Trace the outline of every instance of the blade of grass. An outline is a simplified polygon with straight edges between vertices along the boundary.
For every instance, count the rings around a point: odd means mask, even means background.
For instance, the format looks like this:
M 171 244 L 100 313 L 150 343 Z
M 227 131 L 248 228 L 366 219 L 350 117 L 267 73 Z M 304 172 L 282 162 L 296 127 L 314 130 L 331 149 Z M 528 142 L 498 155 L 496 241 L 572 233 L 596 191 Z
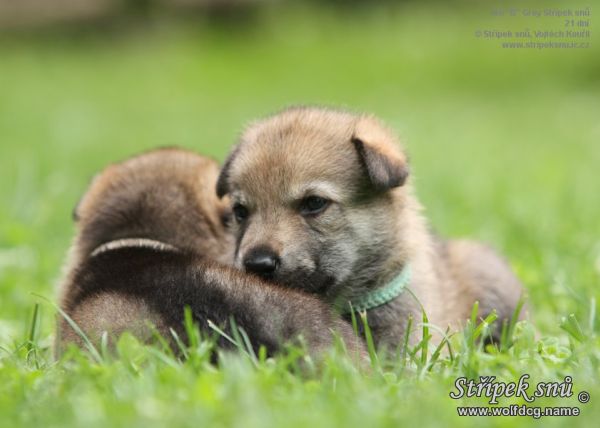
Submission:
M 197 325 L 194 321 L 192 312 L 190 307 L 186 305 L 184 308 L 184 326 L 186 333 L 188 337 L 189 347 L 193 349 L 197 348 L 200 342 L 199 331 L 200 331 Z
M 502 342 L 500 348 L 502 352 L 506 352 L 512 345 L 512 339 L 514 334 L 514 330 L 519 317 L 526 300 L 526 296 L 522 295 L 519 300 L 507 325 L 506 332 L 505 336 L 502 337 Z
M 401 372 L 402 373 L 406 367 L 406 358 L 409 346 L 409 341 L 411 333 L 412 328 L 413 320 L 412 314 L 410 314 L 408 318 L 407 324 L 402 347 L 401 356 L 402 365 Z
M 257 365 L 259 361 L 257 356 L 255 352 L 249 337 L 245 330 L 241 327 L 238 327 L 241 336 L 249 353 Z
M 38 360 L 37 346 L 36 339 L 38 334 L 39 322 L 39 310 L 40 306 L 39 303 L 35 303 L 29 331 L 26 350 L 27 350 L 27 358 L 29 361 L 29 355 L 33 356 L 33 359 L 36 369 L 40 368 Z
M 225 332 L 210 320 L 207 320 L 208 326 L 218 334 L 224 338 L 232 344 L 241 352 L 249 358 L 252 359 L 251 357 L 245 349 L 242 343 L 237 341 Z
M 83 341 L 86 348 L 91 355 L 97 363 L 101 364 L 103 362 L 103 358 L 96 348 L 87 336 L 69 315 L 65 312 L 57 305 L 53 302 L 44 296 L 40 295 L 36 293 L 30 293 L 34 296 L 42 299 L 48 303 L 55 308 L 66 321 L 69 325 Z
M 110 354 L 109 352 L 108 339 L 108 332 L 104 331 L 101 336 L 100 346 L 100 350 L 103 360 L 107 360 Z
M 187 348 L 180 338 L 179 336 L 173 328 L 170 328 L 169 331 L 174 340 L 177 345 L 179 350 L 183 356 L 186 361 L 189 357 L 189 354 Z
M 248 337 L 237 324 L 234 318 L 230 316 L 230 323 L 232 335 L 236 343 L 239 345 L 238 348 L 251 358 L 253 362 L 253 364 L 257 364 L 257 358 L 253 348 Z
M 377 354 L 372 334 L 369 324 L 368 325 L 367 312 L 363 311 L 359 313 L 364 329 L 365 338 L 370 359 L 373 368 L 379 368 L 379 363 Z
M 479 338 L 482 334 L 486 333 L 486 332 L 489 327 L 498 317 L 498 316 L 495 310 L 494 310 L 484 319 L 480 321 L 480 322 L 475 329 L 473 333 L 474 337 L 475 340 Z
M 574 314 L 571 314 L 566 317 L 563 317 L 560 324 L 560 328 L 568 333 L 576 340 L 582 344 L 585 340 L 585 335 L 581 328 L 581 327 Z
M 429 329 L 429 323 L 428 318 L 425 311 L 423 309 L 422 314 L 422 339 L 423 345 L 421 348 L 421 367 L 425 367 L 427 363 L 428 355 L 428 346 L 430 338 Z
M 171 357 L 174 357 L 173 349 L 169 343 L 166 339 L 160 332 L 153 323 L 147 321 L 146 326 L 151 330 L 152 334 L 152 338 L 158 343 L 159 343 L 162 351 L 163 352 Z

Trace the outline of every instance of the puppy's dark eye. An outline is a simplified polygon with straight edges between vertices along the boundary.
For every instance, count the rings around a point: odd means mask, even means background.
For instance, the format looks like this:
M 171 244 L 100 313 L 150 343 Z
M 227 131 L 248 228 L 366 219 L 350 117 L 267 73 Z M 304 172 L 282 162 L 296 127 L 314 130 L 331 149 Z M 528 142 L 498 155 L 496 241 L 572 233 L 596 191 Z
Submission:
M 330 201 L 324 198 L 316 196 L 308 196 L 301 201 L 300 207 L 300 211 L 302 215 L 315 215 L 319 214 L 325 210 L 329 205 Z
M 247 208 L 243 205 L 239 203 L 235 203 L 232 209 L 235 219 L 239 222 L 243 222 L 248 217 L 249 213 Z

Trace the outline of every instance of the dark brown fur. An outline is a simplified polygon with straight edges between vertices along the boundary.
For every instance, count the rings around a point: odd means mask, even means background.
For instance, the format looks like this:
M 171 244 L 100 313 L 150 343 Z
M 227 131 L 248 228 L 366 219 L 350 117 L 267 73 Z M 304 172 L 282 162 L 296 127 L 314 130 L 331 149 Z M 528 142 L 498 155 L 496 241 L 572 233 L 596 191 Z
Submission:
M 468 318 L 475 301 L 479 301 L 481 318 L 496 309 L 501 321 L 510 317 L 522 292 L 521 285 L 508 266 L 495 252 L 481 244 L 469 241 L 438 242 L 430 232 L 410 180 L 408 160 L 391 131 L 375 117 L 319 108 L 293 108 L 250 125 L 242 136 L 240 142 L 226 162 L 217 186 L 218 196 L 230 195 L 234 207 L 244 207 L 247 217 L 237 222 L 235 261 L 239 267 L 255 268 L 247 262 L 257 248 L 268 249 L 278 267 L 267 276 L 278 283 L 316 293 L 329 303 L 342 308 L 351 300 L 370 290 L 387 285 L 406 265 L 410 265 L 412 275 L 409 290 L 390 302 L 368 311 L 368 321 L 378 343 L 395 348 L 402 342 L 409 316 L 414 316 L 416 326 L 421 318 L 421 307 L 425 310 L 431 323 L 443 330 L 450 326 L 454 331 Z M 315 215 L 305 215 L 302 208 L 308 199 L 316 196 L 329 201 L 324 210 Z M 411 339 L 418 340 L 418 333 Z
M 177 149 L 164 149 L 147 153 L 108 167 L 95 179 L 76 209 L 77 233 L 71 253 L 61 297 L 61 307 L 96 344 L 105 331 L 111 340 L 125 331 L 130 331 L 145 341 L 151 338 L 150 322 L 167 340 L 172 340 L 171 328 L 185 341 L 183 325 L 184 306 L 189 306 L 194 320 L 205 333 L 214 333 L 208 326 L 209 320 L 228 331 L 231 316 L 248 335 L 253 346 L 265 345 L 270 353 L 278 351 L 284 343 L 303 337 L 311 353 L 317 354 L 332 344 L 333 332 L 340 334 L 352 352 L 364 356 L 363 344 L 354 335 L 348 323 L 339 318 L 331 309 L 313 297 L 265 283 L 256 277 L 218 263 L 231 258 L 232 238 L 224 223 L 229 214 L 228 204 L 217 199 L 213 191 L 219 171 L 216 163 L 193 153 Z M 61 320 L 58 345 L 61 349 L 68 343 L 82 344 L 82 340 L 65 320 Z M 128 245 L 106 248 L 106 243 L 133 238 L 151 239 L 174 247 L 164 248 L 152 245 Z M 221 337 L 220 344 L 225 347 L 231 346 Z

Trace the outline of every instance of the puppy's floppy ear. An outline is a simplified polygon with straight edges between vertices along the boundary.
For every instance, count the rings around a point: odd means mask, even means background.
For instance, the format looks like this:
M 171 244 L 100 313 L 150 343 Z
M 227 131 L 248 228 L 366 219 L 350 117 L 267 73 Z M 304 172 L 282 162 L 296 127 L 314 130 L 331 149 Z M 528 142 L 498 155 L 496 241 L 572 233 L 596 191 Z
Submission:
M 216 192 L 218 197 L 221 198 L 230 192 L 229 181 L 229 177 L 231 166 L 236 156 L 239 151 L 241 143 L 233 149 L 224 163 L 221 169 L 216 185 Z
M 379 121 L 371 117 L 364 117 L 359 120 L 356 126 L 355 132 L 351 140 L 359 156 L 359 158 L 368 175 L 370 182 L 375 189 L 379 191 L 384 191 L 404 185 L 409 173 L 409 169 L 406 157 L 398 148 L 394 137 Z

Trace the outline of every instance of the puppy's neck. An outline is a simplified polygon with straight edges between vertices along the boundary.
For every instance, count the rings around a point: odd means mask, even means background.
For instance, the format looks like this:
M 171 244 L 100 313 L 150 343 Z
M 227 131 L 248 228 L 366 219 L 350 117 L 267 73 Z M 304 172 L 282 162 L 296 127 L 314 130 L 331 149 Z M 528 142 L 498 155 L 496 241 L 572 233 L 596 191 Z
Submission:
M 419 272 L 430 269 L 431 253 L 433 245 L 430 233 L 425 219 L 421 214 L 422 208 L 411 189 L 407 189 L 395 196 L 388 225 L 382 226 L 386 235 L 385 241 L 379 243 L 370 256 L 361 259 L 353 273 L 340 289 L 340 300 L 355 300 L 375 290 L 387 287 L 407 269 Z M 406 288 L 410 289 L 412 284 L 408 283 Z

